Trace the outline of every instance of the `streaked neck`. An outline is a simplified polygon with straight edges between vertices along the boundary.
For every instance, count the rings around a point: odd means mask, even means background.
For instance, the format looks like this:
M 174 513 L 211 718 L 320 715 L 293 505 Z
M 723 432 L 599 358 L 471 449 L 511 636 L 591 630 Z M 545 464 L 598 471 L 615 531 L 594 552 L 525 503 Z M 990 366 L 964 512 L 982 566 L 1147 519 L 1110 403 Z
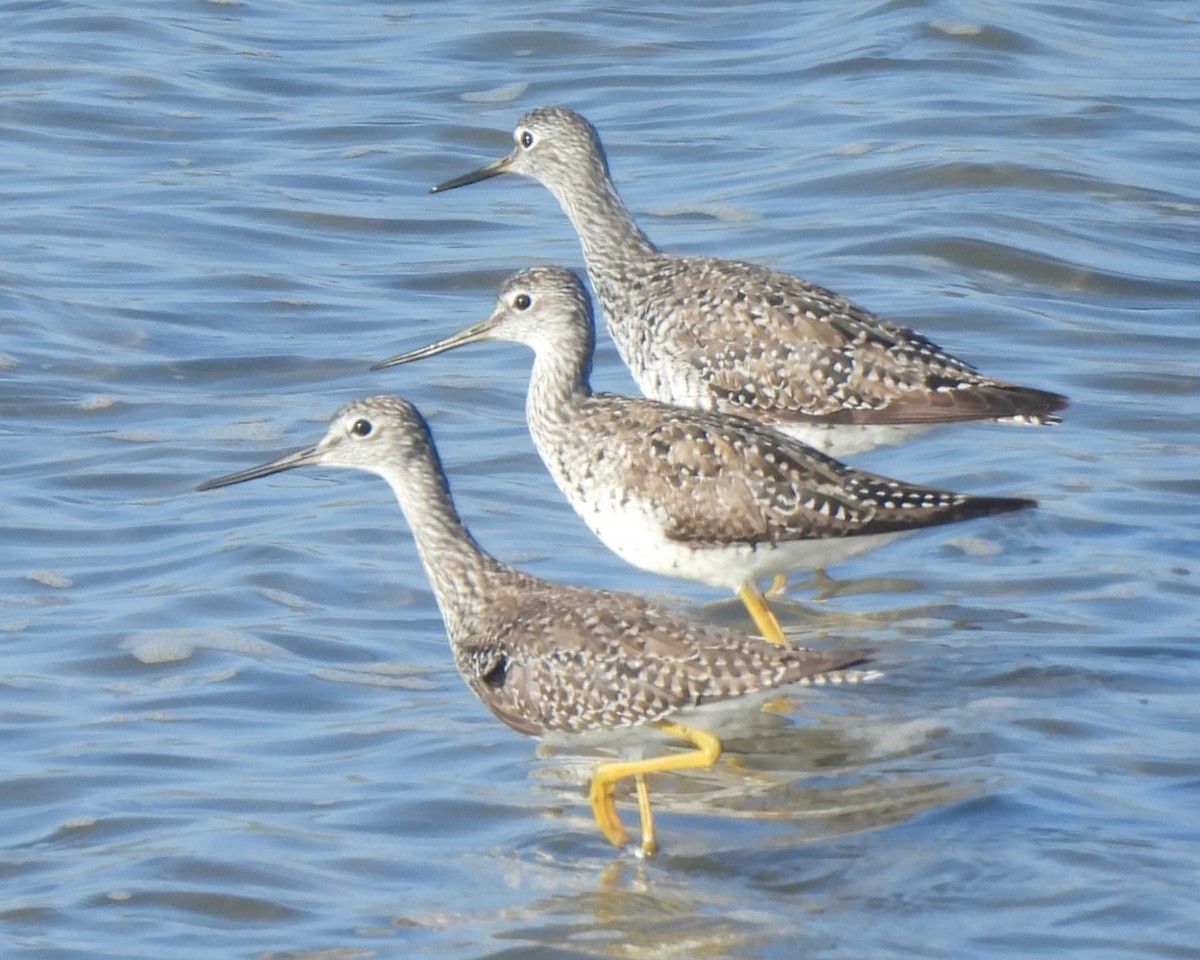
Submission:
M 489 596 L 512 574 L 511 570 L 482 550 L 462 521 L 455 506 L 437 454 L 431 450 L 427 456 L 410 460 L 404 468 L 393 470 L 384 475 L 394 491 L 411 530 L 421 560 L 432 588 L 452 643 L 459 638 L 476 611 L 489 602 Z
M 551 189 L 576 230 L 581 242 L 590 277 L 595 285 L 617 282 L 628 267 L 656 254 L 657 249 L 636 224 L 608 176 L 597 169 L 591 176 L 573 181 L 567 189 L 553 184 Z

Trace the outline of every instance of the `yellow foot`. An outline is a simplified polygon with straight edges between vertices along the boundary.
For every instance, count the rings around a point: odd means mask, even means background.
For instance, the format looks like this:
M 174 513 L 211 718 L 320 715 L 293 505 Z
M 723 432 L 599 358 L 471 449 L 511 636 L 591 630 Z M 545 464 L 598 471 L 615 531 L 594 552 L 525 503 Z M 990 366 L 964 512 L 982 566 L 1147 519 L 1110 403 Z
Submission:
M 629 843 L 629 836 L 620 820 L 616 810 L 614 794 L 617 779 L 601 779 L 601 773 L 610 767 L 602 766 L 597 771 L 591 783 L 589 794 L 590 805 L 597 823 L 607 839 L 616 846 L 623 847 Z
M 644 775 L 636 775 L 637 796 L 642 835 L 641 851 L 644 856 L 650 856 L 657 852 L 658 848 L 652 812 Z
M 763 638 L 770 643 L 788 647 L 788 642 L 777 619 L 767 603 L 766 599 L 753 583 L 745 582 L 738 588 L 737 593 L 750 614 Z
M 764 597 L 772 597 L 782 595 L 786 590 L 788 583 L 788 576 L 784 573 L 777 573 L 773 579 L 771 584 L 764 593 Z
M 590 804 L 599 827 L 609 841 L 620 848 L 629 843 L 629 837 L 617 814 L 614 796 L 616 783 L 631 776 L 636 778 L 638 803 L 642 832 L 641 853 L 647 856 L 657 853 L 658 847 L 650 802 L 644 776 L 647 773 L 711 767 L 720 755 L 722 747 L 720 739 L 708 732 L 671 722 L 659 722 L 658 727 L 665 733 L 689 741 L 697 748 L 684 753 L 633 761 L 617 762 L 600 765 L 594 773 L 589 792 Z

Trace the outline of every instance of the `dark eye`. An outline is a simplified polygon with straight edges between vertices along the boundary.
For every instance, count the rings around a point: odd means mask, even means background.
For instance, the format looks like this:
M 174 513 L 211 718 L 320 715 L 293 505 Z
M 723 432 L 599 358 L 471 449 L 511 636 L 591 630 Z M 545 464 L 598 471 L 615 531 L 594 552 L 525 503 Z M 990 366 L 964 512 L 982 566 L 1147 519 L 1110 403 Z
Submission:
M 525 293 L 520 293 L 514 298 L 513 303 L 516 309 L 522 311 L 528 310 L 532 303 L 531 297 Z
M 369 420 L 363 419 L 358 419 L 352 425 L 349 432 L 354 436 L 361 438 L 369 437 L 374 432 L 374 426 Z
M 535 139 L 532 133 L 527 130 L 521 132 L 519 140 L 521 146 L 526 149 L 530 148 L 533 144 Z
M 496 658 L 480 676 L 484 684 L 494 689 L 501 689 L 507 681 L 510 662 L 507 656 L 501 655 Z

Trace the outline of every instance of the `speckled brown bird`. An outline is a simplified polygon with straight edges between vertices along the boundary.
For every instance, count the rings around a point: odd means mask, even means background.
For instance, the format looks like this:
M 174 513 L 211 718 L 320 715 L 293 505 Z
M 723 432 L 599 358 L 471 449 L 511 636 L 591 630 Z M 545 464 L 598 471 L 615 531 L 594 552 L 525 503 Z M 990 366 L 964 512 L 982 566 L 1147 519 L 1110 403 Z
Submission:
M 456 666 L 475 695 L 505 724 L 526 735 L 606 733 L 645 725 L 693 744 L 688 752 L 598 765 L 590 785 L 590 805 L 605 836 L 617 846 L 629 843 L 613 800 L 616 783 L 628 777 L 636 778 L 644 853 L 653 853 L 657 846 L 644 774 L 712 766 L 721 752 L 720 738 L 700 725 L 720 707 L 783 686 L 852 683 L 878 675 L 873 671 L 852 670 L 870 659 L 866 650 L 816 652 L 794 647 L 782 648 L 691 619 L 628 594 L 587 589 L 545 581 L 502 564 L 480 548 L 459 517 L 426 422 L 412 405 L 400 398 L 384 396 L 353 402 L 338 411 L 320 443 L 257 467 L 201 484 L 197 490 L 213 489 L 308 465 L 359 469 L 379 475 L 391 485 L 405 515 L 443 617 Z
M 820 568 L 873 547 L 903 532 L 1031 507 L 1034 501 L 1018 498 L 964 495 L 902 482 L 853 469 L 769 428 L 743 418 L 687 409 L 647 399 L 592 392 L 589 382 L 595 331 L 589 296 L 577 276 L 561 267 L 538 267 L 519 272 L 503 282 L 490 319 L 436 343 L 374 365 L 374 369 L 410 362 L 483 339 L 526 343 L 535 353 L 525 413 L 535 446 L 561 491 L 599 539 L 627 562 L 650 571 L 732 589 L 742 598 L 764 638 L 781 645 L 786 639 L 755 581 L 800 567 Z
M 929 425 L 959 421 L 1000 420 L 1032 424 L 1057 423 L 1055 412 L 1068 406 L 1065 396 L 990 378 L 913 330 L 885 321 L 840 295 L 792 275 L 746 262 L 662 253 L 640 230 L 614 188 L 598 133 L 584 117 L 562 107 L 539 107 L 517 122 L 514 151 L 497 161 L 432 188 L 439 193 L 509 172 L 538 180 L 556 197 L 580 237 L 590 279 L 618 352 L 645 396 L 679 405 L 747 416 L 840 456 L 899 439 Z

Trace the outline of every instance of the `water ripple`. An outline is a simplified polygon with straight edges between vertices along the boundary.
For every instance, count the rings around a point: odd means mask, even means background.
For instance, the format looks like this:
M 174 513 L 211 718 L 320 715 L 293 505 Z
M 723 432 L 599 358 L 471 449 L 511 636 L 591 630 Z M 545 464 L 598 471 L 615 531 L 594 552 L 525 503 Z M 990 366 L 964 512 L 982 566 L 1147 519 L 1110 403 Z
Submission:
M 6 229 L 0 240 L 0 427 L 5 573 L 0 579 L 4 756 L 0 927 L 12 956 L 794 957 L 1191 956 L 1195 953 L 1197 622 L 1197 341 L 1196 20 L 1191 5 L 786 4 L 412 6 L 208 3 L 176 10 L 138 0 L 127 6 L 8 4 L 0 113 Z M 431 198 L 429 186 L 508 150 L 511 124 L 525 108 L 558 101 L 599 124 L 618 186 L 648 233 L 667 249 L 749 258 L 803 274 L 929 335 L 992 373 L 1070 393 L 1066 422 L 1052 431 L 956 426 L 863 458 L 862 465 L 917 481 L 1039 497 L 1040 511 L 916 537 L 792 585 L 779 607 L 804 641 L 873 645 L 886 676 L 874 684 L 793 698 L 747 720 L 714 770 L 654 780 L 664 854 L 644 863 L 613 852 L 592 824 L 583 784 L 603 749 L 537 746 L 497 725 L 462 686 L 402 517 L 384 484 L 366 476 L 298 473 L 200 496 L 194 484 L 315 441 L 334 408 L 355 397 L 401 390 L 430 416 L 467 521 L 501 558 L 560 580 L 649 592 L 724 624 L 742 624 L 739 605 L 695 585 L 646 578 L 606 553 L 559 498 L 523 430 L 527 354 L 496 345 L 410 369 L 369 374 L 367 364 L 483 319 L 501 277 L 532 262 L 581 263 L 567 220 L 539 186 L 505 179 Z M 626 392 L 631 383 L 602 335 L 596 382 Z

